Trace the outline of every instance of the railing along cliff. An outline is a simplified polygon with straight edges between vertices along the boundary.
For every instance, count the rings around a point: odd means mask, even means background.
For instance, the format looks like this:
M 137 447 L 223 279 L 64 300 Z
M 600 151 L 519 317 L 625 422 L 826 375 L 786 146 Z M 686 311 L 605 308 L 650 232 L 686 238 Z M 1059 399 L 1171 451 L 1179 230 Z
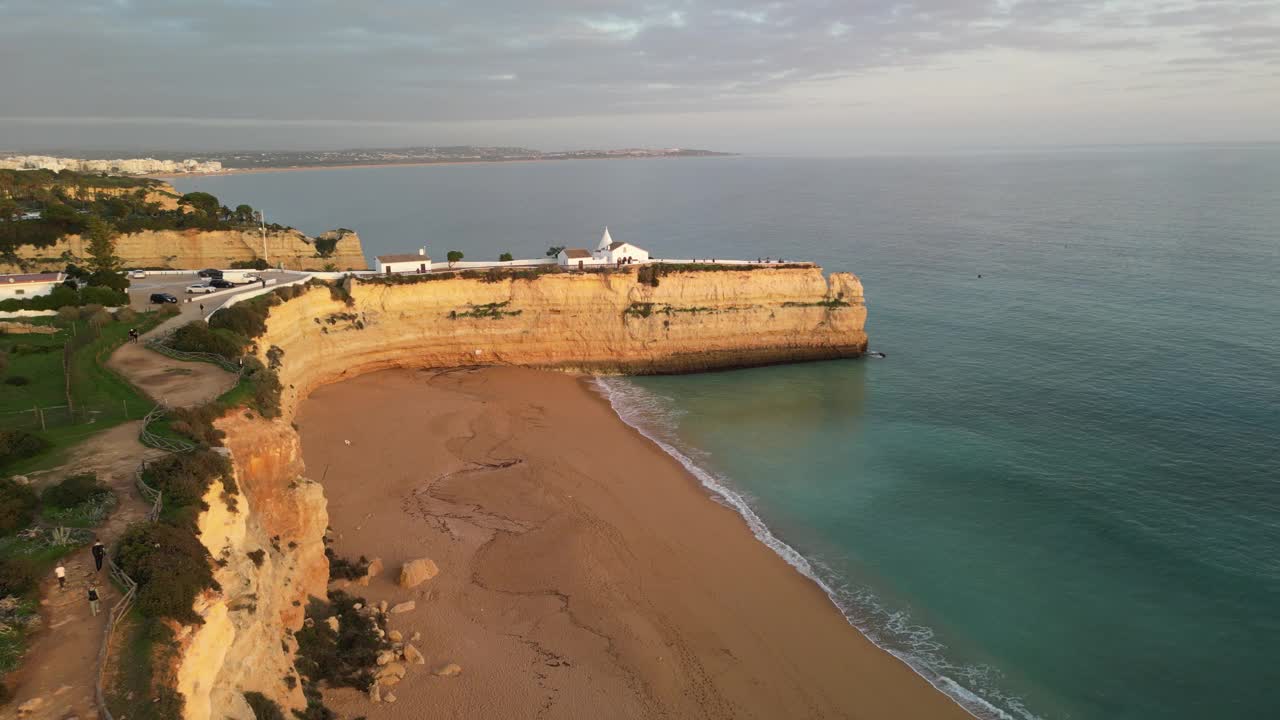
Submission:
M 110 577 L 125 593 L 112 607 L 104 631 L 98 659 L 95 681 L 95 699 L 99 709 L 100 716 L 106 720 L 115 720 L 106 703 L 103 682 L 111 644 L 116 627 L 131 608 L 138 588 L 137 583 L 122 570 L 108 554 L 106 558 Z M 162 508 L 162 493 L 146 484 L 142 477 L 147 463 L 143 462 L 135 471 L 135 483 L 141 495 L 152 504 L 147 516 L 149 522 L 157 522 Z

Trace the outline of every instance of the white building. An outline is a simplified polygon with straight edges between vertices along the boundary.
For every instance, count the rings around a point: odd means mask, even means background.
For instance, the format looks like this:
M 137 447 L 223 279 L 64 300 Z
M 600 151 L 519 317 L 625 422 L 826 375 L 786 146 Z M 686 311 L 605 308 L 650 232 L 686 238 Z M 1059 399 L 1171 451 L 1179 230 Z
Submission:
M 561 266 L 573 268 L 584 268 L 588 266 L 601 266 L 646 263 L 649 259 L 649 252 L 627 242 L 613 242 L 607 226 L 594 252 L 579 248 L 567 248 L 558 253 L 557 260 Z
M 431 270 L 431 260 L 424 247 L 418 250 L 417 254 L 398 254 L 375 256 L 375 272 L 386 274 L 399 273 L 425 273 Z
M 56 273 L 44 273 L 0 275 L 0 300 L 7 299 L 25 299 L 50 294 L 52 290 L 64 281 L 65 277 L 62 272 Z

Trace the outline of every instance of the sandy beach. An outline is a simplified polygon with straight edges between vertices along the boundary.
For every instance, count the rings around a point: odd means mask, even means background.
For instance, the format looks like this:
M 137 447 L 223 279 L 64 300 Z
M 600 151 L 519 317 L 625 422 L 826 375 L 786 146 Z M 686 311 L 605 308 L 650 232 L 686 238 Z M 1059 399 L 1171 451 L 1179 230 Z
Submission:
M 345 717 L 626 718 L 968 718 L 959 706 L 850 627 L 822 591 L 754 538 L 736 512 L 715 502 L 682 466 L 621 421 L 583 378 L 503 367 L 465 371 L 385 371 L 318 389 L 302 406 L 297 419 L 309 476 L 324 484 L 336 553 L 381 558 L 388 569 L 366 586 L 351 589 L 373 601 L 416 601 L 416 610 L 392 616 L 391 627 L 409 636 L 419 631 L 427 666 L 415 666 L 395 689 L 396 703 L 375 705 L 355 691 L 327 692 L 327 702 Z M 422 556 L 436 561 L 441 574 L 415 589 L 401 589 L 394 582 L 401 563 Z M 430 671 L 449 662 L 462 667 L 457 677 L 435 677 Z

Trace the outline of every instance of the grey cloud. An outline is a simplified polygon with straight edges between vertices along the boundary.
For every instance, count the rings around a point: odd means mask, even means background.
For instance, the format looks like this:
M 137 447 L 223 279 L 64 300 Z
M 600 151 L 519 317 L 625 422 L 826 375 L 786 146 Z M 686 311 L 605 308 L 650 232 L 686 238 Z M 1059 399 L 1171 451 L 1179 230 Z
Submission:
M 0 76 L 0 96 L 24 99 L 0 108 L 0 117 L 185 117 L 239 119 L 425 122 L 487 121 L 643 112 L 700 112 L 775 107 L 790 88 L 887 68 L 932 66 L 984 49 L 1005 48 L 1044 53 L 1100 53 L 1157 48 L 1174 40 L 1191 42 L 1230 63 L 1270 59 L 1266 47 L 1280 27 L 1280 11 L 1275 2 L 1101 2 L 1081 0 L 961 0 L 742 2 L 727 0 L 520 0 L 417 2 L 410 0 L 243 0 L 236 2 L 179 3 L 165 0 L 0 0 L 0 63 L 21 70 Z

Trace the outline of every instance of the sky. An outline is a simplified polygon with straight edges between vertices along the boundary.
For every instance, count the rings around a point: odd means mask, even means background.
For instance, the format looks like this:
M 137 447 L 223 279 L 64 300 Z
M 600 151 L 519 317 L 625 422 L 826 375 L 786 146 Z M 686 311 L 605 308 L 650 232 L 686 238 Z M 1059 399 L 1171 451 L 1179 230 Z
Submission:
M 1280 141 L 1280 0 L 810 0 L 782 2 L 711 0 L 226 0 L 0 0 L 0 151 L 70 148 L 138 150 L 323 149 L 445 144 L 518 145 L 545 150 L 617 147 L 684 147 L 766 154 L 823 155 L 1099 144 Z

